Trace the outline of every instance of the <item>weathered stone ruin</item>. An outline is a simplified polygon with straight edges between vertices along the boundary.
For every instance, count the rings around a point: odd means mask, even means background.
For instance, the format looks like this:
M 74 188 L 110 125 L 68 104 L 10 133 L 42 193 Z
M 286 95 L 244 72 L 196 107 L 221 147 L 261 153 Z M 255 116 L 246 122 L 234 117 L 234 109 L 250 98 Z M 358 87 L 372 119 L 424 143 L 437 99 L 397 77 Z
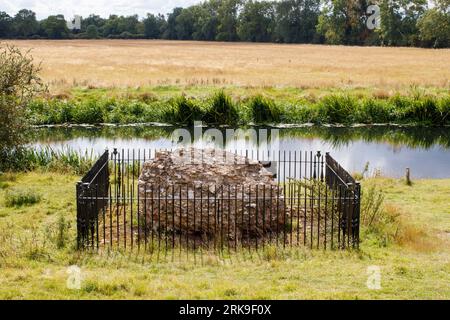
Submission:
M 262 163 L 223 150 L 191 148 L 157 152 L 154 158 L 144 164 L 139 180 L 139 192 L 140 214 L 144 218 L 147 228 L 160 232 L 165 231 L 198 236 L 202 238 L 242 239 L 260 237 L 271 232 L 281 231 L 289 220 L 289 213 L 285 205 L 282 187 L 278 186 L 272 173 L 267 170 Z

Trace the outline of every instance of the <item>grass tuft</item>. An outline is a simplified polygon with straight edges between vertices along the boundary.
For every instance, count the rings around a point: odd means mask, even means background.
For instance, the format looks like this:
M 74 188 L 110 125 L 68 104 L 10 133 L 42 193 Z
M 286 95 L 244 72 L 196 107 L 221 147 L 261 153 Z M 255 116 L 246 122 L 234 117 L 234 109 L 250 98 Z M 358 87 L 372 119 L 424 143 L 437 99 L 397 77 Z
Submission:
M 11 189 L 6 192 L 5 197 L 5 207 L 9 207 L 30 206 L 40 202 L 41 200 L 41 195 L 31 190 L 27 189 Z
M 250 100 L 250 106 L 254 122 L 258 124 L 271 123 L 279 123 L 281 119 L 281 111 L 278 107 L 273 100 L 264 97 L 260 95 L 257 95 Z
M 231 97 L 222 90 L 213 95 L 210 106 L 206 112 L 203 119 L 209 124 L 218 124 L 237 125 L 239 118 L 238 113 L 235 105 Z

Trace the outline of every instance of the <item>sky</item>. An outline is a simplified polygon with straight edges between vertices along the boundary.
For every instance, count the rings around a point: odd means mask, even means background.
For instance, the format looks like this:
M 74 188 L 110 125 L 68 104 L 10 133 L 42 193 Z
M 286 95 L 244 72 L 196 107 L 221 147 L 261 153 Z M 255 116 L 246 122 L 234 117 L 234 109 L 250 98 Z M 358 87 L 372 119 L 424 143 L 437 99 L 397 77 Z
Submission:
M 166 13 L 171 12 L 174 7 L 186 7 L 203 1 L 201 0 L 0 0 L 0 11 L 5 11 L 11 16 L 15 15 L 20 9 L 29 9 L 35 12 L 38 20 L 45 19 L 50 15 L 63 14 L 67 20 L 72 19 L 75 15 L 79 15 L 85 17 L 92 13 L 99 15 L 106 18 L 111 14 L 124 15 L 132 15 L 137 14 L 142 18 L 148 13 Z
M 92 13 L 97 14 L 103 17 L 107 17 L 111 14 L 126 15 L 138 14 L 140 17 L 144 17 L 147 13 L 167 13 L 177 6 L 182 7 L 186 7 L 193 4 L 203 2 L 200 0 L 0 0 L 0 11 L 6 11 L 10 16 L 14 15 L 21 9 L 29 9 L 35 12 L 38 20 L 46 18 L 50 15 L 63 14 L 67 20 L 75 15 L 79 15 L 86 17 Z

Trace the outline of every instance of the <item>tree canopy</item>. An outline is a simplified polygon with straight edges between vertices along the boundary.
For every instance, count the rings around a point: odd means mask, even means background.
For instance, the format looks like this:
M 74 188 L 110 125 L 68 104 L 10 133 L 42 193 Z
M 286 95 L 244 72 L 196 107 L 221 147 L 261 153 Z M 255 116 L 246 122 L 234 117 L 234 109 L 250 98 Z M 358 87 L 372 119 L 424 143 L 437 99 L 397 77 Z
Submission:
M 237 0 L 208 0 L 186 8 L 176 7 L 168 15 L 150 13 L 141 19 L 136 15 L 129 16 L 111 15 L 107 18 L 92 14 L 82 19 L 80 30 L 68 30 L 63 15 L 54 15 L 42 20 L 38 21 L 34 12 L 23 8 L 14 17 L 0 11 L 0 38 L 47 38 L 51 39 L 72 38 L 126 38 L 227 41 L 271 42 L 288 43 L 318 43 L 352 45 L 419 46 L 439 48 L 449 47 L 450 13 L 450 0 L 435 0 L 433 6 L 429 6 L 427 0 L 285 0 L 278 1 Z M 366 10 L 373 2 L 379 6 L 381 19 L 380 28 L 373 30 L 365 25 L 370 17 Z

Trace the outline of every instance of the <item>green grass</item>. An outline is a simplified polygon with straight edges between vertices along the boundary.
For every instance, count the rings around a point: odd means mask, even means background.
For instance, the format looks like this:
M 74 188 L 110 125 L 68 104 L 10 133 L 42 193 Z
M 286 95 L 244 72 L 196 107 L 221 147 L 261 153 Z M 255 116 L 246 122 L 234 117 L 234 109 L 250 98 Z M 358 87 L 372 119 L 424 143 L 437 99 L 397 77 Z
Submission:
M 244 258 L 243 254 L 224 259 L 211 255 L 205 255 L 195 263 L 192 257 L 187 261 L 156 261 L 154 257 L 143 254 L 102 251 L 98 254 L 80 253 L 75 250 L 75 193 L 74 184 L 80 176 L 51 172 L 34 171 L 27 173 L 8 173 L 0 176 L 0 180 L 7 186 L 0 190 L 0 299 L 117 299 L 121 298 L 140 299 L 218 299 L 428 299 L 450 299 L 450 266 L 449 262 L 450 204 L 448 197 L 450 190 L 450 180 L 414 180 L 412 186 L 406 186 L 402 180 L 379 178 L 363 181 L 363 191 L 374 184 L 383 191 L 388 212 L 397 217 L 394 225 L 402 229 L 391 242 L 380 242 L 372 231 L 363 230 L 363 240 L 360 251 L 288 250 L 284 251 L 271 249 Z M 41 196 L 41 201 L 35 205 L 9 208 L 3 205 L 6 192 L 24 186 Z M 367 266 L 377 265 L 381 267 L 381 290 L 369 290 L 366 285 L 367 277 Z M 69 275 L 67 271 L 72 264 L 81 267 L 82 281 L 80 290 L 68 289 L 67 282 Z
M 29 206 L 40 202 L 41 198 L 41 196 L 31 190 L 27 189 L 11 189 L 6 192 L 5 197 L 5 206 L 8 207 L 12 207 Z
M 255 123 L 259 124 L 264 123 L 279 123 L 281 119 L 281 111 L 279 107 L 275 103 L 273 100 L 266 98 L 263 96 L 259 95 L 252 98 L 249 103 L 252 114 L 252 117 Z
M 0 171 L 28 171 L 36 169 L 71 173 L 82 174 L 88 171 L 92 166 L 96 160 L 94 153 L 87 150 L 84 153 L 69 149 L 59 151 L 55 151 L 50 148 L 37 149 L 31 148 L 21 148 L 12 151 L 4 155 L 0 162 Z M 0 189 L 2 185 L 0 181 Z
M 311 123 L 320 124 L 389 123 L 427 125 L 450 125 L 450 93 L 446 91 L 413 88 L 407 92 L 380 93 L 373 91 L 343 90 L 305 91 L 289 88 L 264 88 L 260 89 L 232 87 L 218 91 L 212 88 L 153 88 L 107 92 L 98 89 L 88 90 L 75 89 L 69 95 L 41 98 L 34 101 L 29 105 L 28 114 L 31 123 L 37 125 L 71 123 L 79 124 L 163 122 L 173 124 L 191 125 L 195 120 L 201 120 L 208 124 L 246 125 L 250 123 Z

